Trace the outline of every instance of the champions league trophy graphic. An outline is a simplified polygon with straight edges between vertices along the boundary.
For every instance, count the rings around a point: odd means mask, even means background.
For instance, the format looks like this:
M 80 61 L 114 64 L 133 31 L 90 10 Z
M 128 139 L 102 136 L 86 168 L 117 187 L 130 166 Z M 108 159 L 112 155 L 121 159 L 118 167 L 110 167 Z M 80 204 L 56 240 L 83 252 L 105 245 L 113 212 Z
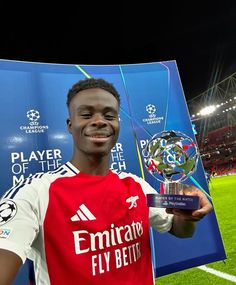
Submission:
M 199 209 L 199 197 L 187 194 L 190 194 L 191 187 L 181 183 L 195 172 L 199 156 L 199 154 L 196 145 L 192 139 L 181 132 L 174 131 L 170 131 L 163 131 L 154 135 L 149 141 L 146 147 L 143 151 L 143 154 L 145 165 L 150 174 L 156 179 L 161 182 L 161 189 L 160 194 L 147 194 L 147 203 L 149 207 L 170 208 L 176 208 L 188 210 Z

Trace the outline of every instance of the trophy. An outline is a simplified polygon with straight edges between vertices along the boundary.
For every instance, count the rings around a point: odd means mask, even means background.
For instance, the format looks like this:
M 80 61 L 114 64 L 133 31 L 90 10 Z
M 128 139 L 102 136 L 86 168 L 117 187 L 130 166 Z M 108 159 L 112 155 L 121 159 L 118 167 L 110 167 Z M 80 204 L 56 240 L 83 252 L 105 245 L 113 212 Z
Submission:
M 183 133 L 171 130 L 172 131 L 163 131 L 154 135 L 148 142 L 143 152 L 143 156 L 146 168 L 151 175 L 160 182 L 160 194 L 147 194 L 147 203 L 149 207 L 170 208 L 175 208 L 189 210 L 194 210 L 199 208 L 199 197 L 191 195 L 191 187 L 182 183 L 185 180 L 191 176 L 196 170 L 199 154 L 196 145 L 192 139 L 184 134 Z

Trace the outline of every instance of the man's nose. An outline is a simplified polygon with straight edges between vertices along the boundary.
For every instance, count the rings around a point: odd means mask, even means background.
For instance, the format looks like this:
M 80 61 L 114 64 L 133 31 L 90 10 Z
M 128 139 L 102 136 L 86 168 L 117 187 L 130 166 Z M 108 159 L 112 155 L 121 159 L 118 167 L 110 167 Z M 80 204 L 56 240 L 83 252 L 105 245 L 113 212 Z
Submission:
M 101 114 L 95 114 L 92 121 L 92 125 L 97 126 L 106 126 L 107 124 L 107 123 L 103 115 Z

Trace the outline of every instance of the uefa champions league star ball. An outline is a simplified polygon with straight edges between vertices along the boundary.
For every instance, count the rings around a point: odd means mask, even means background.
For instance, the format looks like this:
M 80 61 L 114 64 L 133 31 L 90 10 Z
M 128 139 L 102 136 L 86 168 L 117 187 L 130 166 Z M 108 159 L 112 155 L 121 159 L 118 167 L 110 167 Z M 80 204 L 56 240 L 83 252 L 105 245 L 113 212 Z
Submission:
M 0 226 L 3 225 L 12 219 L 15 215 L 17 211 L 17 207 L 15 203 L 11 200 L 4 200 L 0 202 Z
M 175 182 L 182 181 L 186 179 L 193 174 L 196 169 L 196 167 L 199 155 L 196 145 L 192 139 L 184 134 L 180 132 L 174 131 L 164 131 L 154 135 L 148 143 L 143 153 L 144 158 L 147 169 L 154 177 L 160 181 L 166 181 Z
M 148 104 L 146 107 L 146 111 L 150 114 L 154 114 L 156 111 L 156 107 L 152 104 Z
M 40 115 L 38 111 L 36 110 L 32 110 L 34 109 L 30 110 L 27 112 L 27 116 L 30 121 L 37 121 L 40 117 Z

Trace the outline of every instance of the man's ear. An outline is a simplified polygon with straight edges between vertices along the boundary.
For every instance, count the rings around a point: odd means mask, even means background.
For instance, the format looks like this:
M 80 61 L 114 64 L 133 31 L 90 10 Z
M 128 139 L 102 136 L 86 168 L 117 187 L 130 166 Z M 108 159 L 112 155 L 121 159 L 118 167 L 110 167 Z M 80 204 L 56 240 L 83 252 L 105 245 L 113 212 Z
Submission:
M 71 122 L 70 118 L 67 118 L 66 122 L 67 124 L 67 128 L 70 134 L 71 132 L 72 134 L 71 127 Z

